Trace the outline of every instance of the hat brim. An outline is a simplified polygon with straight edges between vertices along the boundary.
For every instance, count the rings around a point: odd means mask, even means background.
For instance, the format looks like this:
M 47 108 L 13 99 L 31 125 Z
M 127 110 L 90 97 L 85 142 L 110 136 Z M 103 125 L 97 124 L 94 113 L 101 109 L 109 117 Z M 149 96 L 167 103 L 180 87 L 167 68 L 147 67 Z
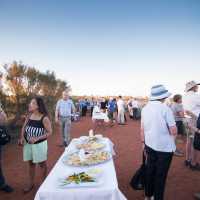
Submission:
M 185 89 L 185 92 L 187 92 L 193 88 L 194 87 L 198 85 L 200 85 L 200 83 L 198 83 L 190 87 Z
M 169 92 L 167 92 L 163 94 L 158 96 L 150 96 L 149 100 L 153 101 L 154 100 L 159 100 L 167 98 L 171 96 L 172 94 Z

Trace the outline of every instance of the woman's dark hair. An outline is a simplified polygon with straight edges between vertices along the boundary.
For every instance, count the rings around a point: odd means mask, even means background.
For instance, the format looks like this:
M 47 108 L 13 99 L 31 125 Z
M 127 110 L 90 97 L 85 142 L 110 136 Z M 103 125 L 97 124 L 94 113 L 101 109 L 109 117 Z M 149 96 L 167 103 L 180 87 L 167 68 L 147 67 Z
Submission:
M 42 98 L 40 97 L 35 97 L 34 99 L 36 100 L 38 107 L 38 111 L 42 114 L 46 116 L 48 116 L 48 113 L 46 107 Z
M 178 94 L 176 94 L 175 96 L 174 94 L 173 101 L 177 103 L 181 98 L 182 100 L 182 96 Z

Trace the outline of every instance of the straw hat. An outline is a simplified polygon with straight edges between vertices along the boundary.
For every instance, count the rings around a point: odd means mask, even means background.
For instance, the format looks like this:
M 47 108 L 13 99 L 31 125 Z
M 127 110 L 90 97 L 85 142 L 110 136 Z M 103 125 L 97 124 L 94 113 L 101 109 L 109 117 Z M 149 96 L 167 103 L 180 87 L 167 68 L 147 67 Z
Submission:
M 196 83 L 195 81 L 189 81 L 191 82 L 187 82 L 186 85 L 185 92 L 187 92 L 193 88 L 194 87 L 198 85 L 200 85 L 200 83 Z

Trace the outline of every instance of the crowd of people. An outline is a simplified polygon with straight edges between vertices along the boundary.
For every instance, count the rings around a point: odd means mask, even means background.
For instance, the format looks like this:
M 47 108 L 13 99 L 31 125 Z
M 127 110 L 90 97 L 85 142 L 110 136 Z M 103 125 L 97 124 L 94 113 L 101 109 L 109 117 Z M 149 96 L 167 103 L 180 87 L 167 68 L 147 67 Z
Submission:
M 151 88 L 151 93 L 149 97 L 149 101 L 142 102 L 135 98 L 125 99 L 122 96 L 106 98 L 79 99 L 77 102 L 73 102 L 69 95 L 68 91 L 64 91 L 61 99 L 57 102 L 55 110 L 55 122 L 60 126 L 61 144 L 58 146 L 67 147 L 71 141 L 70 133 L 72 120 L 75 113 L 78 113 L 82 117 L 86 116 L 88 112 L 94 121 L 98 119 L 103 123 L 108 122 L 111 127 L 116 124 L 124 126 L 127 122 L 127 112 L 130 119 L 137 120 L 141 118 L 141 141 L 146 158 L 145 171 L 145 200 L 164 200 L 165 182 L 169 171 L 173 155 L 180 156 L 185 156 L 183 152 L 176 148 L 176 143 L 181 142 L 186 138 L 185 158 L 184 165 L 192 170 L 200 171 L 200 96 L 198 93 L 198 83 L 191 81 L 186 84 L 185 95 L 176 94 L 168 101 L 171 94 L 163 85 L 156 85 Z M 52 133 L 52 125 L 44 102 L 41 97 L 36 97 L 31 100 L 28 109 L 28 114 L 22 128 L 18 143 L 23 149 L 23 160 L 27 162 L 29 167 L 27 185 L 24 189 L 24 193 L 31 191 L 34 186 L 34 180 L 36 172 L 36 165 L 38 164 L 42 173 L 42 179 L 44 180 L 47 174 L 47 156 L 48 148 L 47 139 Z M 0 158 L 0 189 L 6 192 L 12 192 L 13 188 L 7 184 L 3 175 L 1 157 Z M 2 108 L 0 108 L 0 126 L 5 126 L 6 120 L 6 115 Z M 105 118 L 94 118 L 95 113 L 102 113 Z M 196 198 L 200 199 L 200 194 L 195 194 Z M 0 144 L 0 157 L 2 147 Z M 106 117 L 109 119 L 107 122 Z

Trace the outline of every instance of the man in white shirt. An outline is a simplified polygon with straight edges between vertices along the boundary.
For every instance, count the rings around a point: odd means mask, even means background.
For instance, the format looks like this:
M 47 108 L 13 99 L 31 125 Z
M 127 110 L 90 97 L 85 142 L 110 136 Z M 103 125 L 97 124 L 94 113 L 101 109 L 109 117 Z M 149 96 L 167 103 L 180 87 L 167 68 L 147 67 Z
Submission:
M 122 96 L 119 96 L 119 98 L 117 102 L 118 116 L 118 124 L 123 125 L 125 124 L 125 104 L 122 98 Z
M 175 143 L 175 139 L 177 132 L 175 120 L 172 111 L 168 106 L 164 104 L 165 100 L 171 95 L 165 88 L 163 85 L 157 85 L 152 87 L 151 92 L 150 100 L 147 104 L 142 110 L 141 127 L 141 139 L 144 147 L 145 143 L 145 150 L 147 154 L 147 158 L 145 174 L 145 192 L 146 200 L 151 200 L 154 195 L 155 200 L 163 200 L 164 196 L 165 184 L 168 172 L 172 161 L 173 153 L 176 149 Z
M 193 149 L 193 143 L 194 136 L 196 127 L 197 119 L 200 113 L 200 96 L 198 93 L 198 85 L 200 85 L 200 84 L 195 82 L 196 81 L 191 81 L 187 83 L 186 82 L 185 94 L 183 97 L 183 103 L 184 109 L 187 115 L 191 117 L 189 118 L 187 118 L 187 122 L 189 130 L 191 134 L 187 136 L 186 151 L 186 159 L 185 163 L 187 167 L 189 165 L 191 169 L 200 171 L 200 169 L 197 158 L 200 153 L 198 150 Z M 195 194 L 196 199 L 200 199 L 200 193 L 196 193 L 198 194 Z M 192 152 L 191 149 L 192 149 L 194 150 Z M 193 152 L 193 155 L 190 153 Z
M 196 170 L 200 170 L 200 167 L 199 167 L 197 158 L 199 153 L 199 151 L 193 150 L 193 154 L 190 153 L 192 148 L 193 144 L 194 135 L 196 131 L 196 127 L 197 119 L 200 113 L 200 95 L 196 92 L 198 92 L 198 86 L 199 84 L 194 81 L 189 81 L 191 82 L 186 83 L 185 95 L 183 97 L 183 104 L 186 115 L 190 116 L 186 118 L 188 120 L 187 121 L 189 132 L 187 139 L 186 150 L 186 160 L 185 162 L 186 166 L 189 165 L 191 169 Z
M 137 119 L 138 117 L 138 112 L 139 106 L 138 101 L 134 98 L 132 102 L 133 114 L 133 119 Z
M 61 99 L 57 102 L 55 114 L 55 119 L 56 123 L 59 123 L 61 127 L 61 132 L 63 143 L 61 146 L 66 146 L 69 144 L 70 140 L 70 135 L 71 123 L 71 119 L 72 113 L 76 112 L 75 111 L 75 107 L 74 104 L 70 98 L 69 100 L 69 96 L 67 91 L 64 91 L 62 95 L 62 99 Z
M 185 92 L 186 92 L 184 96 L 183 97 L 183 102 L 184 108 L 186 112 L 188 111 L 195 115 L 197 117 L 199 116 L 200 112 L 200 95 L 198 93 L 198 86 L 199 84 L 194 81 L 191 81 L 187 83 L 186 86 Z

